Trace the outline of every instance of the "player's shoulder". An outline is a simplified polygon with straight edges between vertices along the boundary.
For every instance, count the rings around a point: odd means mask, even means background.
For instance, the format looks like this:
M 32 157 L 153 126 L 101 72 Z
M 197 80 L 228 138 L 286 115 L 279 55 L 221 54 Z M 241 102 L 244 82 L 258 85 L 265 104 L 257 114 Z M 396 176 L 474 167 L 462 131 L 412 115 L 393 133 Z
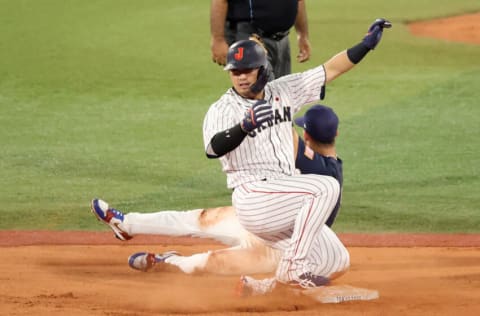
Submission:
M 335 156 L 326 156 L 315 152 L 307 146 L 304 147 L 306 147 L 304 153 L 305 156 L 310 160 L 316 161 L 320 160 L 322 161 L 324 165 L 330 165 L 334 166 L 338 165 L 342 166 L 342 161 L 339 157 Z
M 233 96 L 229 88 L 229 90 L 218 99 L 210 105 L 209 110 L 209 111 L 216 110 L 227 109 L 229 104 L 232 102 L 233 98 Z
M 277 96 L 280 95 L 284 95 L 288 97 L 292 94 L 296 87 L 300 84 L 298 80 L 298 74 L 289 74 L 276 79 L 267 83 L 265 89 L 267 95 L 273 95 Z
M 271 88 L 276 88 L 280 87 L 287 86 L 295 82 L 300 76 L 301 78 L 301 73 L 294 73 L 286 75 L 285 75 L 267 83 L 267 86 Z
M 318 153 L 314 151 L 306 145 L 301 137 L 299 137 L 296 162 L 296 167 L 303 173 L 311 173 L 327 175 L 333 176 L 337 178 L 342 172 L 342 160 L 337 157 L 325 156 Z
M 280 91 L 278 90 L 290 91 L 293 93 L 299 89 L 306 83 L 313 80 L 313 81 L 320 80 L 325 77 L 325 72 L 324 67 L 325 66 L 322 65 L 300 72 L 289 74 L 276 79 L 268 83 L 266 86 L 273 90 Z

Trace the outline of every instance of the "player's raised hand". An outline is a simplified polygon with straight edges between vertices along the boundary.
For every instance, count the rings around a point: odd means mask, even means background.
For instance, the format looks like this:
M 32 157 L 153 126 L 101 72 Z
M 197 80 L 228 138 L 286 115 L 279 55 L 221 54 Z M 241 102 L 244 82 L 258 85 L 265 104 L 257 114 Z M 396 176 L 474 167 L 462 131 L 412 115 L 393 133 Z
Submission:
M 250 132 L 265 122 L 273 119 L 273 112 L 271 104 L 264 100 L 259 100 L 253 104 L 251 108 L 246 111 L 245 116 L 241 123 L 242 130 L 246 132 Z
M 370 49 L 374 49 L 380 41 L 381 38 L 383 33 L 383 29 L 392 27 L 392 23 L 387 20 L 382 18 L 377 18 L 374 22 L 370 27 L 367 34 L 365 36 L 362 41 L 364 45 Z

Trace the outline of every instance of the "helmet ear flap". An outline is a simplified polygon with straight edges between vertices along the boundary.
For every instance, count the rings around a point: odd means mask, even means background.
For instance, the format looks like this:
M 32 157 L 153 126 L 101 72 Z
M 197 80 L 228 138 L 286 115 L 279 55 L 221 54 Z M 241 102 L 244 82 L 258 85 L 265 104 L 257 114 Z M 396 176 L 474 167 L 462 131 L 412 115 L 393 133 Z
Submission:
M 255 95 L 259 93 L 263 90 L 269 79 L 271 74 L 270 67 L 269 69 L 268 63 L 266 66 L 262 66 L 260 67 L 258 72 L 257 81 L 250 87 L 250 91 Z

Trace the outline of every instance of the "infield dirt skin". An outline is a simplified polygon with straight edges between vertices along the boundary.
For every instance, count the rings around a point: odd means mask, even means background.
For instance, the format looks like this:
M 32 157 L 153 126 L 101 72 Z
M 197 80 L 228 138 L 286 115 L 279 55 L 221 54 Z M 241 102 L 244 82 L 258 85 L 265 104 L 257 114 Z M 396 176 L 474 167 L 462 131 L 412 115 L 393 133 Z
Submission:
M 433 246 L 412 247 L 410 235 L 339 235 L 351 253 L 351 270 L 332 284 L 345 284 L 379 291 L 381 297 L 377 300 L 345 302 L 337 304 L 322 304 L 303 296 L 298 296 L 283 288 L 266 296 L 241 298 L 236 296 L 234 292 L 239 276 L 221 276 L 202 274 L 186 275 L 173 268 L 159 265 L 152 271 L 145 273 L 128 268 L 127 259 L 132 253 L 145 250 L 159 252 L 175 249 L 185 255 L 222 248 L 219 244 L 209 240 L 155 236 L 153 245 L 145 242 L 153 237 L 141 236 L 128 242 L 117 241 L 110 232 L 103 233 L 75 232 L 0 232 L 1 247 L 0 258 L 0 315 L 163 315 L 244 315 L 248 314 L 291 315 L 480 315 L 480 235 L 417 235 L 421 244 L 430 239 Z M 377 240 L 375 247 L 358 246 L 363 242 Z M 91 239 L 97 240 L 99 244 L 93 244 Z
M 480 43 L 480 12 L 467 15 L 448 17 L 432 20 L 414 22 L 409 24 L 409 28 L 410 32 L 419 37 L 427 37 L 441 39 L 446 41 L 479 45 Z

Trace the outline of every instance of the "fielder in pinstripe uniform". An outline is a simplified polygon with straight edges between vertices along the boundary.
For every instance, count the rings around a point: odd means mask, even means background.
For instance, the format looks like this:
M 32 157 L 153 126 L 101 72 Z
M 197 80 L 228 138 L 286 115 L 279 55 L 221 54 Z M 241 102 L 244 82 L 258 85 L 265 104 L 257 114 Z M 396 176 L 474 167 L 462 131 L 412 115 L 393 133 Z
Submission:
M 340 187 L 336 178 L 309 174 L 297 174 L 295 170 L 292 134 L 292 116 L 305 105 L 319 100 L 324 85 L 350 69 L 378 44 L 384 28 L 392 25 L 384 19 L 377 19 L 359 44 L 334 56 L 324 64 L 304 72 L 289 75 L 267 83 L 268 71 L 266 52 L 260 44 L 252 40 L 245 40 L 234 43 L 229 49 L 225 68 L 229 73 L 233 87 L 212 105 L 205 116 L 203 130 L 206 154 L 210 158 L 218 158 L 227 177 L 227 187 L 233 189 L 232 200 L 240 224 L 271 247 L 282 251 L 282 256 L 276 270 L 275 280 L 282 283 L 306 288 L 321 286 L 329 283 L 329 279 L 345 272 L 349 265 L 349 253 L 338 238 L 324 226 L 340 195 Z

